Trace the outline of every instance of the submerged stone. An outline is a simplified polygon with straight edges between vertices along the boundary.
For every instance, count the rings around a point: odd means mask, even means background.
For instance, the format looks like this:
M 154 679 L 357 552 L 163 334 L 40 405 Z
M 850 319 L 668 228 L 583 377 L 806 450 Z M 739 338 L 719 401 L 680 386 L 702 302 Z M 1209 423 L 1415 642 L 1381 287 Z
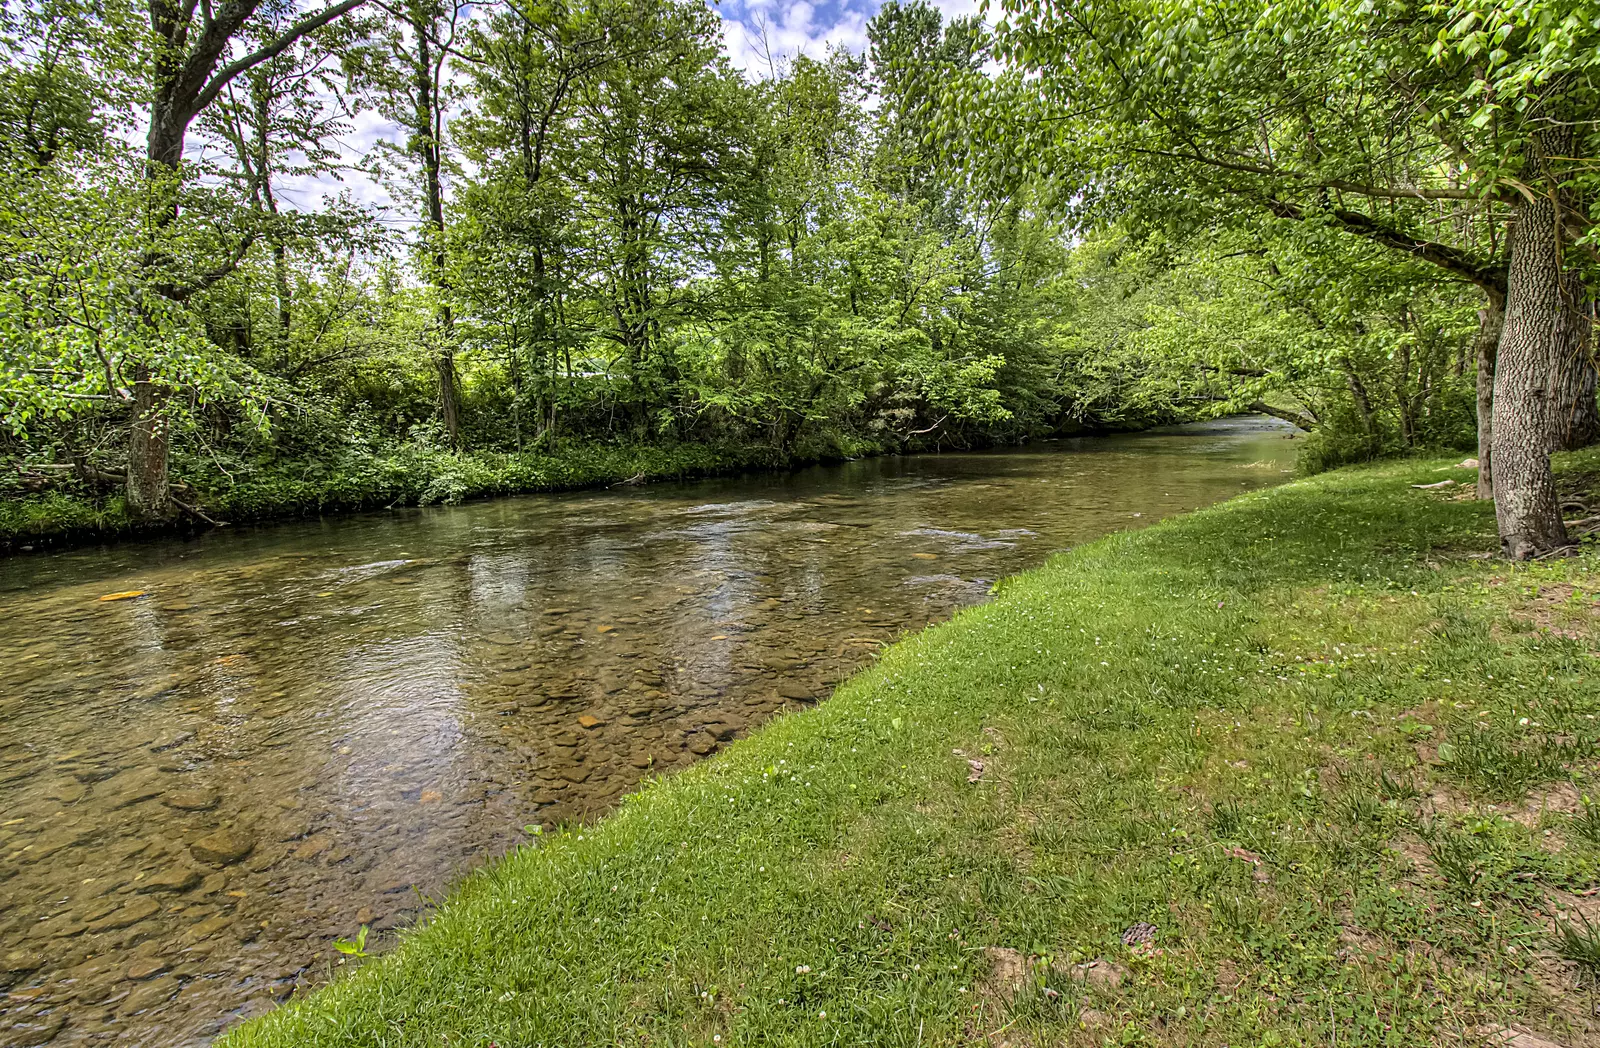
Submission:
M 249 855 L 255 846 L 254 838 L 240 831 L 228 829 L 216 831 L 194 841 L 190 847 L 191 854 L 200 862 L 216 865 L 227 865 L 238 861 Z
M 190 788 L 168 791 L 161 795 L 161 802 L 168 807 L 183 811 L 206 811 L 217 807 L 220 801 L 220 795 L 216 791 L 200 788 Z

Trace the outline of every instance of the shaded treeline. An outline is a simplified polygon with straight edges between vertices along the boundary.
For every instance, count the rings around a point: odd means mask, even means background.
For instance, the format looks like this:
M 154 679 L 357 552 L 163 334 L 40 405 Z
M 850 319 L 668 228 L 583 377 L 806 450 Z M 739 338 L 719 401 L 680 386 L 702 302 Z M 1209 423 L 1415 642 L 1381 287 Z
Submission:
M 1128 428 L 1240 410 L 1267 410 L 1314 432 L 1308 462 L 1325 466 L 1408 448 L 1472 445 L 1489 326 L 1509 203 L 1393 191 L 1390 224 L 1423 219 L 1452 252 L 1404 250 L 1335 207 L 1174 176 L 1197 167 L 1138 106 L 1162 106 L 1091 77 L 1090 53 L 1031 76 L 1067 30 L 951 20 L 921 2 L 886 4 L 870 23 L 868 53 L 774 59 L 760 77 L 730 67 L 716 14 L 695 0 L 343 3 L 318 9 L 254 0 L 200 8 L 37 1 L 7 10 L 0 122 L 0 376 L 10 497 L 96 499 L 139 522 L 203 516 L 237 485 L 348 478 L 439 455 L 557 454 L 578 444 L 760 446 L 778 461 L 908 447 L 967 446 L 1096 428 Z M 394 204 L 380 213 L 307 189 L 356 174 L 383 184 Z M 1417 185 L 1466 184 L 1466 167 L 1429 155 L 1405 170 Z M 377 123 L 389 134 L 356 165 L 345 147 Z M 1076 109 L 1091 90 L 1110 100 L 1087 117 Z

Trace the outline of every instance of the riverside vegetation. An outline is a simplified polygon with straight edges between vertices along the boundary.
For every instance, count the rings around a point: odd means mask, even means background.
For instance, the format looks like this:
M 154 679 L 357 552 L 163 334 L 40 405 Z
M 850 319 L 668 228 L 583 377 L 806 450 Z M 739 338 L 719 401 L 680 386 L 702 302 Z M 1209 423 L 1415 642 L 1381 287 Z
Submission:
M 946 18 L 922 0 L 885 2 L 866 25 L 866 53 L 768 57 L 759 75 L 735 70 L 722 36 L 739 31 L 697 0 L 290 2 L 231 1 L 219 12 L 175 2 L 21 0 L 0 15 L 0 535 L 7 543 L 526 490 L 610 479 L 847 457 L 864 451 L 973 446 L 1258 410 L 1310 429 L 1308 468 L 1427 448 L 1478 448 L 1481 496 L 1504 484 L 1501 527 L 1509 553 L 1540 556 L 1568 541 L 1544 457 L 1600 434 L 1592 350 L 1595 141 L 1597 18 L 1592 4 L 1474 0 L 1339 4 L 1106 0 L 1065 16 L 1048 0 L 1011 0 L 995 18 Z M 357 178 L 391 203 L 359 206 L 337 180 Z M 356 128 L 382 128 L 372 148 L 353 149 Z
M 233 1031 L 227 1046 L 611 1043 L 953 1043 L 1444 1044 L 1535 1031 L 1566 1045 L 1595 1043 L 1600 815 L 1592 800 L 1600 762 L 1600 690 L 1594 686 L 1600 579 L 1594 552 L 1517 567 L 1493 559 L 1495 524 L 1466 470 L 1425 462 L 1352 468 L 1253 494 L 1142 531 L 1104 538 L 1003 583 L 995 600 L 901 642 L 817 709 L 780 718 L 718 758 L 650 785 L 602 822 L 541 837 L 464 882 L 427 925 L 335 986 Z M 1568 490 L 1593 490 L 1600 458 L 1571 459 Z
M 1062 556 L 946 626 L 906 639 L 817 710 L 778 720 L 715 761 L 647 787 L 602 823 L 549 833 L 467 880 L 437 915 L 376 962 L 351 927 L 352 977 L 230 1034 L 227 1044 L 817 1043 L 1108 1042 L 1417 1044 L 1538 1032 L 1577 1044 L 1597 1041 L 1595 598 L 1596 301 L 1600 301 L 1600 8 L 1595 0 L 1003 0 L 981 17 L 947 19 L 925 0 L 884 2 L 866 25 L 866 53 L 767 57 L 759 75 L 734 69 L 719 16 L 698 0 L 20 1 L 0 10 L 0 533 L 8 548 L 110 534 L 853 457 L 876 451 L 964 448 L 1261 411 L 1307 431 L 1299 464 L 1312 478 Z M 63 1029 L 37 985 L 7 996 L 37 1039 Z M 336 180 L 360 177 L 389 195 L 386 209 L 360 205 Z M 354 129 L 377 126 L 383 138 L 352 160 Z

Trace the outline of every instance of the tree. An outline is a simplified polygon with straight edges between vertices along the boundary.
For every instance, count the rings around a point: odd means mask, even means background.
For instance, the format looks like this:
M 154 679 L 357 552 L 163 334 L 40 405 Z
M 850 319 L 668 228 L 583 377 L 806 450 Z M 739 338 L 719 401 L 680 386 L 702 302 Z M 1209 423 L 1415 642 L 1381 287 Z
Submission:
M 97 153 L 105 146 L 110 123 L 102 109 L 111 101 L 132 102 L 127 78 L 116 74 L 104 60 L 124 43 L 129 13 L 112 3 L 96 11 L 74 0 L 41 0 L 0 10 L 0 159 L 10 164 L 48 167 L 63 153 Z
M 349 130 L 339 82 L 330 69 L 336 41 L 315 41 L 312 33 L 278 55 L 251 68 L 227 86 L 215 105 L 200 116 L 199 127 L 226 144 L 235 167 L 230 173 L 239 197 L 260 214 L 258 227 L 271 245 L 274 288 L 277 300 L 277 336 L 280 341 L 288 339 L 293 323 L 293 297 L 288 252 L 297 225 L 311 225 L 316 233 L 328 234 L 326 224 L 298 222 L 280 211 L 277 185 L 282 178 L 330 173 L 340 168 L 340 155 L 333 139 Z M 278 17 L 258 28 L 267 40 L 283 32 L 282 12 L 267 12 L 267 18 Z
M 388 11 L 374 31 L 375 45 L 350 56 L 352 68 L 380 113 L 407 132 L 404 143 L 385 143 L 408 184 L 406 193 L 418 205 L 418 255 L 424 274 L 435 290 L 434 325 L 426 336 L 437 379 L 439 417 L 451 448 L 461 445 L 459 376 L 456 369 L 454 324 L 445 240 L 445 176 L 449 166 L 445 136 L 447 68 L 461 23 L 470 5 L 466 0 L 407 0 Z
M 148 11 L 149 52 L 140 67 L 148 88 L 145 180 L 148 203 L 145 225 L 149 241 L 142 266 L 144 282 L 152 294 L 175 307 L 230 274 L 254 241 L 251 233 L 237 239 L 228 252 L 204 269 L 186 267 L 171 241 L 182 209 L 184 147 L 191 124 L 241 75 L 283 53 L 301 39 L 360 6 L 365 0 L 343 0 L 287 22 L 277 33 L 247 33 L 265 0 L 228 0 L 219 7 L 178 3 L 174 0 L 151 0 Z M 169 517 L 171 504 L 168 480 L 170 441 L 169 401 L 171 390 L 156 362 L 146 359 L 134 362 L 132 378 L 132 425 L 127 464 L 127 502 L 134 517 L 152 522 Z M 245 45 L 252 35 L 265 42 Z
M 1013 0 L 999 29 L 997 44 L 1013 70 L 978 95 L 992 143 L 990 165 L 1013 165 L 1041 155 L 1084 188 L 1071 203 L 1086 216 L 1118 216 L 1154 227 L 1192 229 L 1271 216 L 1310 227 L 1336 229 L 1438 267 L 1448 279 L 1471 283 L 1485 295 L 1480 345 L 1488 344 L 1507 304 L 1494 392 L 1492 452 L 1504 545 L 1511 556 L 1536 555 L 1563 541 L 1546 455 L 1550 449 L 1586 442 L 1594 436 L 1593 370 L 1577 325 L 1558 319 L 1553 266 L 1536 264 L 1530 244 L 1582 241 L 1591 228 L 1574 201 L 1560 208 L 1562 223 L 1540 213 L 1536 200 L 1557 192 L 1573 174 L 1530 162 L 1529 144 L 1588 103 L 1590 88 L 1562 72 L 1578 62 L 1579 41 L 1562 39 L 1572 57 L 1546 62 L 1539 73 L 1490 81 L 1472 42 L 1472 23 L 1443 4 L 1237 0 L 1200 7 L 1183 2 Z M 1492 46 L 1521 57 L 1548 51 L 1539 28 L 1554 17 L 1555 4 L 1524 4 L 1527 25 L 1507 15 Z M 1507 253 L 1504 227 L 1509 220 L 1523 249 Z M 1507 91 L 1485 108 L 1479 95 L 1486 87 Z M 1560 86 L 1537 89 L 1536 80 L 1548 73 Z M 1561 105 L 1541 100 L 1555 90 Z
M 517 0 L 467 28 L 463 67 L 472 84 L 470 104 L 454 124 L 457 141 L 479 174 L 465 185 L 459 201 L 457 287 L 503 335 L 512 396 L 513 429 L 521 446 L 524 354 L 533 362 L 537 387 L 535 414 L 544 433 L 556 429 L 558 419 L 557 372 L 564 362 L 569 384 L 572 379 L 571 353 L 578 339 L 565 310 L 576 283 L 574 256 L 579 247 L 572 228 L 577 190 L 570 180 L 569 162 L 580 147 L 574 127 L 576 96 L 582 82 L 611 64 L 629 61 L 630 54 L 606 27 L 627 11 L 605 3 L 555 4 Z

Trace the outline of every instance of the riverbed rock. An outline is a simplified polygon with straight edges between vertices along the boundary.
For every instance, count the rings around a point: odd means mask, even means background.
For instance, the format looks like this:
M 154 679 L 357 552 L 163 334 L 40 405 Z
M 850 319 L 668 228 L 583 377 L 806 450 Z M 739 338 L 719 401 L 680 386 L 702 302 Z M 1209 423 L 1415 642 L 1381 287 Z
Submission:
M 22 1019 L 0 1034 L 5 1048 L 42 1048 L 56 1039 L 67 1025 L 67 1017 L 60 1009 L 48 1015 Z
M 205 939 L 225 931 L 233 922 L 229 916 L 219 914 L 205 919 L 192 926 L 186 934 L 185 938 L 193 941 L 197 941 Z
M 80 915 L 82 919 L 88 922 L 93 922 L 103 919 L 118 908 L 120 902 L 115 896 L 107 896 L 91 899 L 81 910 Z
M 174 995 L 180 987 L 179 980 L 175 977 L 168 975 L 147 983 L 132 992 L 122 1003 L 118 1010 L 121 1015 L 132 1015 L 164 1003 Z
M 75 803 L 83 798 L 87 792 L 86 787 L 80 783 L 72 780 L 63 780 L 54 784 L 46 791 L 45 796 L 49 798 L 65 804 Z
M 148 897 L 141 897 L 129 901 L 109 915 L 89 925 L 89 931 L 99 933 L 126 928 L 156 915 L 161 911 L 161 905 Z
M 220 802 L 220 794 L 216 791 L 203 788 L 184 788 L 186 789 L 169 790 L 161 795 L 161 804 L 182 811 L 206 811 L 214 809 Z
M 585 713 L 577 718 L 577 723 L 582 727 L 586 729 L 594 729 L 602 726 L 607 722 L 603 718 L 590 714 Z
M 138 960 L 128 966 L 124 973 L 126 978 L 133 981 L 144 981 L 155 977 L 169 970 L 170 966 L 165 960 L 157 957 L 151 957 Z
M 811 689 L 797 681 L 785 680 L 778 685 L 777 692 L 781 698 L 794 701 L 811 702 L 816 701 L 816 695 Z
M 146 838 L 133 838 L 113 844 L 108 850 L 109 856 L 117 866 L 125 863 L 150 848 L 150 840 Z
M 308 861 L 322 855 L 330 849 L 332 844 L 331 838 L 320 834 L 308 838 L 296 845 L 292 852 L 294 858 L 304 861 Z
M 160 796 L 165 784 L 165 776 L 153 769 L 139 769 L 122 773 L 105 782 L 97 788 L 96 796 L 103 804 L 114 811 Z
M 74 843 L 71 837 L 63 835 L 50 837 L 41 837 L 24 846 L 15 856 L 16 860 L 23 864 L 33 864 L 49 859 Z
M 178 893 L 188 891 L 201 883 L 203 875 L 200 871 L 189 867 L 175 866 L 161 870 L 147 878 L 138 885 L 137 891 L 144 894 L 153 893 Z
M 708 755 L 717 748 L 717 740 L 713 734 L 703 731 L 698 731 L 691 734 L 687 741 L 687 748 L 690 752 L 700 756 Z
M 312 823 L 308 818 L 287 818 L 279 824 L 276 833 L 277 839 L 282 842 L 288 842 L 302 839 L 310 835 L 312 831 Z
M 179 747 L 195 738 L 195 732 L 188 730 L 179 730 L 165 733 L 156 737 L 149 745 L 149 751 L 160 753 Z
M 63 914 L 36 923 L 28 929 L 25 937 L 31 940 L 67 938 L 81 934 L 88 928 L 88 922 L 80 918 L 76 918 L 70 914 Z
M 702 731 L 710 733 L 719 741 L 726 741 L 747 727 L 747 722 L 741 718 L 730 714 L 724 714 L 719 716 L 706 719 L 701 725 Z
M 213 832 L 194 841 L 190 847 L 191 853 L 197 861 L 212 865 L 225 866 L 239 861 L 249 855 L 255 847 L 255 841 L 252 836 L 236 829 L 225 829 Z

